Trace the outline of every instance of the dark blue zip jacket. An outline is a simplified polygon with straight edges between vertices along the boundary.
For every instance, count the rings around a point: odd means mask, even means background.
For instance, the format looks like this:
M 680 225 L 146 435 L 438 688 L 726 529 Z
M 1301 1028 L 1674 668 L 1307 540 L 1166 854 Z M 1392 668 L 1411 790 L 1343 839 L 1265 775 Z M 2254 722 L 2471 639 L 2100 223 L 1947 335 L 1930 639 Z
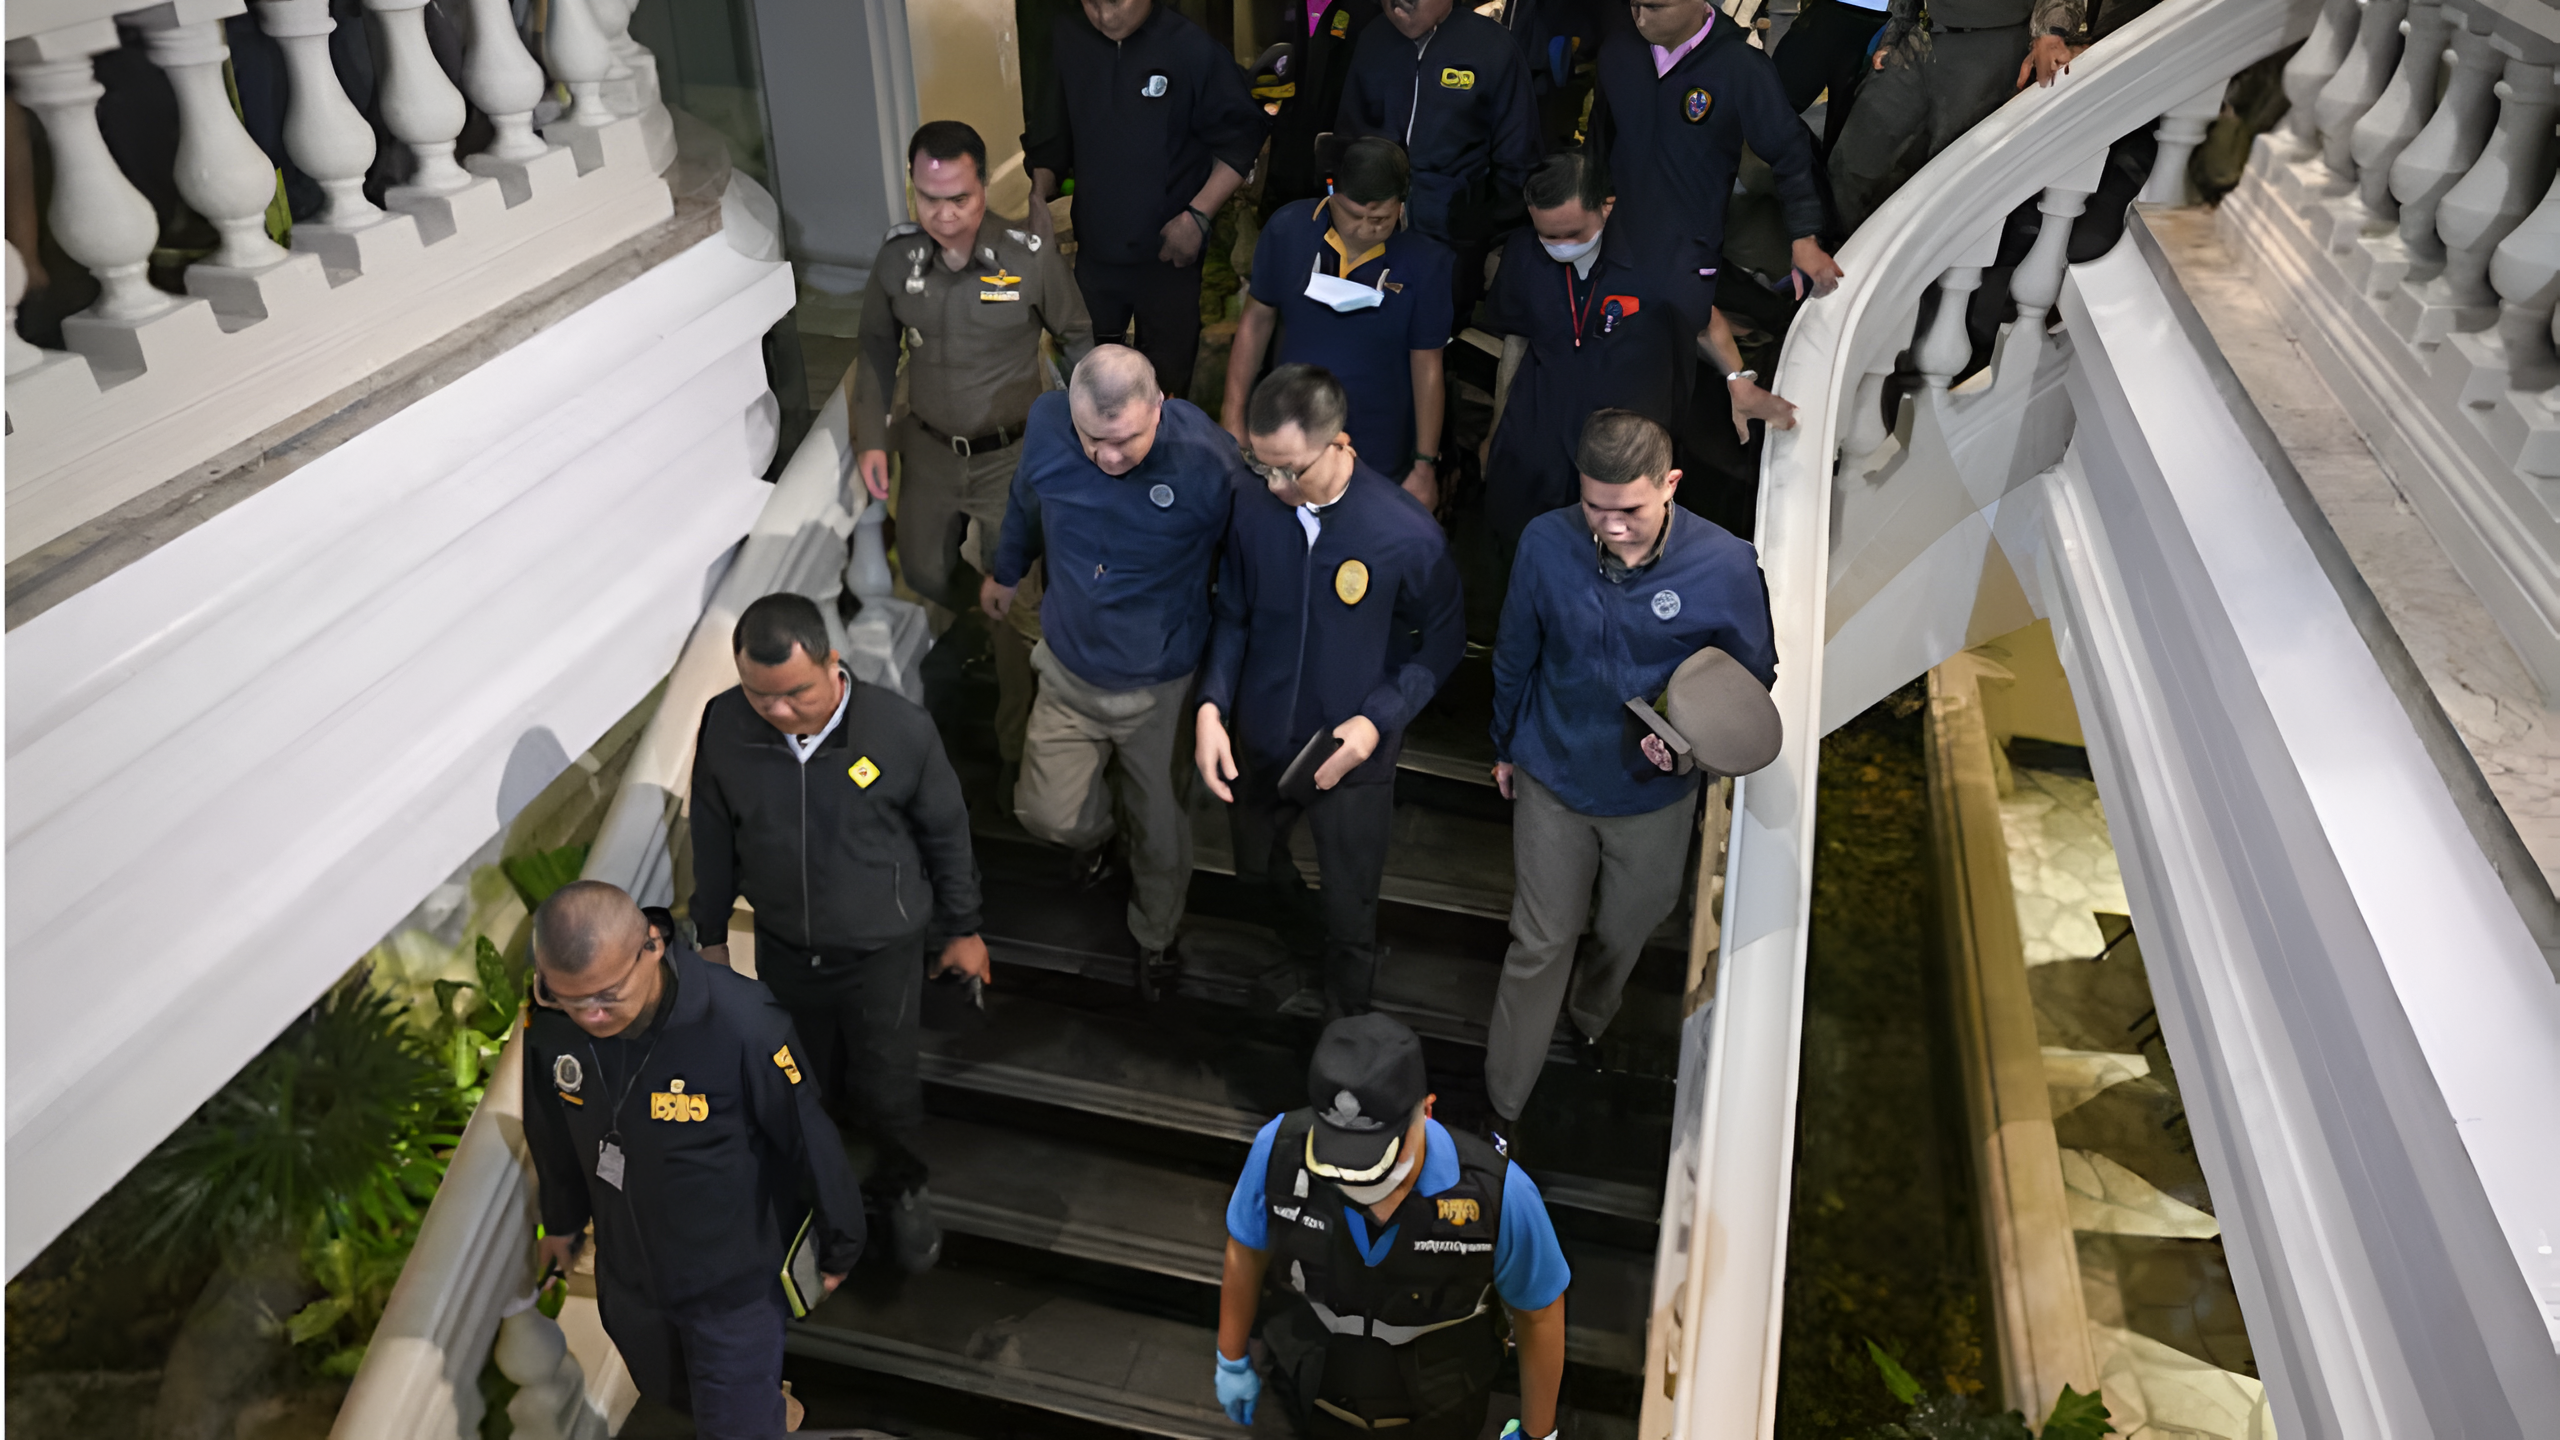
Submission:
M 1751 545 L 1704 518 L 1674 507 L 1664 549 L 1651 565 L 1618 583 L 1606 578 L 1598 546 L 1578 507 L 1546 513 L 1528 524 L 1515 562 L 1494 652 L 1495 695 L 1492 734 L 1498 758 L 1526 771 L 1577 813 L 1600 816 L 1648 813 L 1689 798 L 1699 777 L 1669 775 L 1654 768 L 1627 738 L 1625 700 L 1658 698 L 1678 665 L 1707 645 L 1725 650 L 1765 684 L 1774 684 L 1776 659 L 1765 583 Z
M 1200 700 L 1218 707 L 1250 764 L 1284 767 L 1313 734 L 1363 714 L 1381 731 L 1379 748 L 1343 783 L 1391 782 L 1404 729 L 1452 673 L 1464 651 L 1464 607 L 1460 581 L 1440 527 L 1415 499 L 1364 463 L 1357 463 L 1345 494 L 1322 513 L 1320 534 L 1311 548 L 1295 510 L 1258 485 L 1239 489 L 1220 570 L 1214 627 L 1202 679 Z
M 1046 643 L 1072 675 L 1109 692 L 1139 689 L 1185 676 L 1197 668 L 1209 628 L 1209 586 L 1237 485 L 1255 486 L 1232 437 L 1189 401 L 1166 398 L 1156 439 L 1145 459 L 1125 476 L 1108 476 L 1085 455 L 1071 422 L 1067 392 L 1054 390 L 1033 402 L 994 571 L 999 585 L 1017 585 L 1035 557 L 1048 560 L 1041 618 Z
M 1409 41 L 1388 22 L 1367 26 L 1353 53 L 1334 131 L 1342 136 L 1384 135 L 1408 150 L 1412 170 L 1411 216 L 1414 229 L 1461 250 L 1523 217 L 1521 188 L 1543 152 L 1528 71 L 1517 43 L 1503 26 L 1462 6 L 1421 42 Z

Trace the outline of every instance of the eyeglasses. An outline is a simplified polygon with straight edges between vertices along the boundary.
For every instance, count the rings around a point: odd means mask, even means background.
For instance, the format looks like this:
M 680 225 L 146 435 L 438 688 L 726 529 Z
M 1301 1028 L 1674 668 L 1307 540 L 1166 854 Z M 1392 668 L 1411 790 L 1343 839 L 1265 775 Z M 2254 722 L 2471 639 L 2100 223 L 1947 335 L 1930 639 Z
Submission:
M 636 953 L 633 961 L 611 987 L 582 995 L 562 995 L 550 990 L 537 967 L 533 975 L 537 1000 L 563 1010 L 610 1009 L 623 1003 L 628 998 L 623 992 L 637 974 L 650 952 L 661 943 L 653 932 Z
M 1284 467 L 1268 465 L 1258 460 L 1249 449 L 1239 446 L 1240 454 L 1248 469 L 1267 484 L 1295 485 L 1306 472 L 1322 461 L 1341 440 L 1338 438 L 1327 445 L 1316 461 L 1302 467 Z

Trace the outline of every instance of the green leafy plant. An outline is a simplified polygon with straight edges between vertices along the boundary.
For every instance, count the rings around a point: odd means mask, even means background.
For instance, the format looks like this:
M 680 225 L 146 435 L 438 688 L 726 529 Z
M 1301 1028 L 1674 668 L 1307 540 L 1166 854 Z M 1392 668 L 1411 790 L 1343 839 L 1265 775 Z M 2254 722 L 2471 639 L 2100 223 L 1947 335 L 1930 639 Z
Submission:
M 1869 1429 L 1862 1440 L 2098 1440 L 2114 1432 L 2107 1409 L 2097 1394 L 2082 1394 L 2065 1385 L 2040 1433 L 2030 1428 L 2020 1411 L 1988 1411 L 1967 1395 L 1956 1393 L 1933 1395 L 1890 1354 L 1870 1338 L 1865 1346 L 1887 1389 L 1897 1403 L 1910 1407 L 1904 1417 Z
M 485 1076 L 498 1055 L 527 998 L 525 982 L 508 967 L 494 943 L 484 935 L 475 938 L 475 979 L 468 981 L 441 979 L 434 983 L 436 1018 L 429 1032 L 431 1047 L 444 1066 L 467 1111 L 477 1103 L 483 1092 Z
M 553 893 L 579 878 L 589 849 L 588 845 L 580 843 L 505 859 L 500 862 L 504 874 L 530 909 L 537 907 Z

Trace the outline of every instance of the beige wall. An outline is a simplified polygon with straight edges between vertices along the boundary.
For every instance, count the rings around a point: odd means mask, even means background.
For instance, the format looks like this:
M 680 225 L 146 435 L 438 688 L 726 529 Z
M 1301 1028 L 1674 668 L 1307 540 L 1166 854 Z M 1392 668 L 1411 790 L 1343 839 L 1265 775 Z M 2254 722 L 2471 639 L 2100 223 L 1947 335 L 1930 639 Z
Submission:
M 931 0 L 908 7 L 910 33 L 921 119 L 959 119 L 975 127 L 987 142 L 993 209 L 1016 217 L 1027 212 L 1028 184 L 1021 162 L 1020 137 L 1023 127 L 1018 38 L 1015 32 L 1013 0 Z
M 2077 746 L 2085 743 L 2073 697 L 2047 621 L 2041 620 L 1976 647 L 1972 653 L 1989 658 L 2010 673 L 2008 681 L 1988 680 L 1982 685 L 1982 703 L 1987 727 L 1996 744 L 2016 735 Z

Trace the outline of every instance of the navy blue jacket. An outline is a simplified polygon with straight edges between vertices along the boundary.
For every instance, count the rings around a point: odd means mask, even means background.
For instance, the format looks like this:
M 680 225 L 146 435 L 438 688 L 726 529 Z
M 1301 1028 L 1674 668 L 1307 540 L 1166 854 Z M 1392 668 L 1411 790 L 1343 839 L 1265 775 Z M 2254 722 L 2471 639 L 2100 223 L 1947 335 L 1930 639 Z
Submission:
M 1125 476 L 1108 476 L 1085 455 L 1071 422 L 1067 392 L 1054 390 L 1033 402 L 994 571 L 998 584 L 1017 586 L 1035 557 L 1048 560 L 1041 617 L 1046 643 L 1071 673 L 1101 690 L 1131 691 L 1185 676 L 1197 667 L 1209 628 L 1208 589 L 1236 487 L 1252 482 L 1233 438 L 1189 401 L 1166 398 L 1155 442 L 1144 460 Z
M 1250 173 L 1268 130 L 1268 117 L 1253 101 L 1232 55 L 1168 3 L 1161 3 L 1126 41 L 1110 42 L 1091 26 L 1078 6 L 1067 6 L 1051 26 L 1051 76 L 1030 107 L 1024 138 L 1026 168 L 1046 168 L 1075 181 L 1074 224 L 1080 257 L 1116 264 L 1153 262 L 1161 250 L 1161 228 L 1188 205 L 1221 159 L 1241 175 Z
M 1765 684 L 1774 684 L 1777 663 L 1765 583 L 1752 546 L 1714 523 L 1674 506 L 1662 552 L 1648 568 L 1616 583 L 1605 576 L 1596 541 L 1578 509 L 1553 511 L 1532 522 L 1524 534 L 1506 596 L 1493 659 L 1495 682 L 1493 736 L 1497 757 L 1526 771 L 1577 813 L 1602 817 L 1648 813 L 1689 798 L 1700 777 L 1674 776 L 1654 768 L 1627 737 L 1626 699 L 1658 699 L 1678 665 L 1707 645 L 1723 649 Z
M 1412 167 L 1411 219 L 1414 229 L 1463 250 L 1521 216 L 1521 187 L 1541 156 L 1536 107 L 1519 44 L 1501 25 L 1462 6 L 1421 42 L 1409 41 L 1389 23 L 1369 25 L 1354 49 L 1334 131 L 1342 137 L 1381 135 L 1406 147 Z
M 1681 319 L 1667 278 L 1638 265 L 1613 213 L 1588 282 L 1544 253 L 1533 231 L 1524 228 L 1511 236 L 1488 298 L 1487 323 L 1496 333 L 1524 338 L 1530 347 L 1512 382 L 1488 462 L 1488 519 L 1503 540 L 1517 536 L 1531 517 L 1578 499 L 1575 455 L 1583 425 L 1593 410 L 1607 406 L 1630 408 L 1669 427 L 1683 416 L 1696 363 L 1695 341 Z
M 1343 496 L 1325 510 L 1312 547 L 1295 510 L 1258 485 L 1239 488 L 1228 531 L 1200 700 L 1217 706 L 1253 765 L 1285 766 L 1314 733 L 1363 714 L 1381 731 L 1378 749 L 1343 783 L 1391 782 L 1405 728 L 1452 673 L 1464 652 L 1464 607 L 1460 581 L 1440 527 L 1413 497 L 1360 461 Z
M 1709 33 L 1664 76 L 1657 78 L 1651 51 L 1622 5 L 1607 8 L 1592 118 L 1594 145 L 1604 155 L 1617 199 L 1610 226 L 1623 229 L 1649 267 L 1688 279 L 1681 303 L 1697 326 L 1704 326 L 1721 254 L 1726 212 L 1744 143 L 1772 166 L 1789 236 L 1813 236 L 1821 227 L 1825 211 L 1813 177 L 1812 134 L 1787 103 L 1774 63 L 1730 18 L 1711 8 Z

